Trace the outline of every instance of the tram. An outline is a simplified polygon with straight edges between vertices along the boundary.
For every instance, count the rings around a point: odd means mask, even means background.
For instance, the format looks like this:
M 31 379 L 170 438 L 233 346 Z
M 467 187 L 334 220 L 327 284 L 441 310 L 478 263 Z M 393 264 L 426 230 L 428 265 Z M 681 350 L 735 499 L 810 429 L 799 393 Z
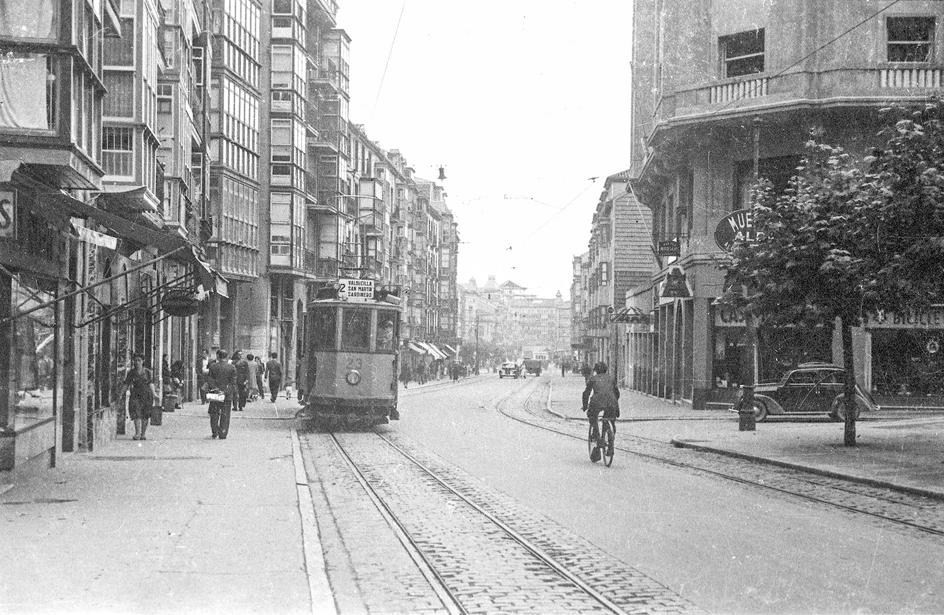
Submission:
M 373 280 L 343 279 L 318 289 L 305 314 L 303 335 L 304 349 L 301 364 L 304 406 L 300 416 L 308 419 L 315 428 L 328 429 L 368 427 L 399 419 L 397 404 L 399 361 L 399 331 L 401 310 L 399 291 L 396 287 L 376 288 Z

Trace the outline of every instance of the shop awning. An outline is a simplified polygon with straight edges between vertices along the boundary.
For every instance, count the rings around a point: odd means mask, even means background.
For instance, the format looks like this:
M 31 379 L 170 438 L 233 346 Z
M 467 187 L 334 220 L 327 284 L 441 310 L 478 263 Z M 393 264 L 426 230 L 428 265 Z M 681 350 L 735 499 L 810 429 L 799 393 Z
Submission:
M 457 350 L 449 345 L 447 344 L 443 344 L 443 347 L 451 353 L 452 355 L 457 356 L 458 354 Z
M 419 346 L 413 342 L 407 342 L 407 347 L 411 350 L 419 354 L 428 354 L 428 352 L 423 348 Z
M 435 344 L 427 342 L 426 345 L 428 346 L 433 357 L 437 359 L 444 360 L 448 358 L 446 354 L 438 348 Z

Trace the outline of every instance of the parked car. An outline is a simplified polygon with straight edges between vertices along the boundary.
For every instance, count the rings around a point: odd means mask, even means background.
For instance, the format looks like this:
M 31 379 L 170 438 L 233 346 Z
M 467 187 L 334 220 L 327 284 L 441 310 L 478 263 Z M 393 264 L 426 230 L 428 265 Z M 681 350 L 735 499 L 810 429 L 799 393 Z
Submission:
M 845 370 L 838 366 L 826 363 L 804 363 L 787 372 L 778 383 L 760 383 L 755 386 L 754 399 L 755 419 L 762 422 L 770 415 L 803 414 L 804 415 L 825 414 L 835 420 L 845 421 L 845 407 L 843 399 L 843 391 L 845 379 Z M 863 411 L 874 411 L 880 409 L 871 394 L 855 383 L 856 418 Z
M 506 377 L 519 378 L 519 372 L 518 365 L 511 361 L 506 361 L 501 364 L 499 371 L 499 375 L 500 379 Z

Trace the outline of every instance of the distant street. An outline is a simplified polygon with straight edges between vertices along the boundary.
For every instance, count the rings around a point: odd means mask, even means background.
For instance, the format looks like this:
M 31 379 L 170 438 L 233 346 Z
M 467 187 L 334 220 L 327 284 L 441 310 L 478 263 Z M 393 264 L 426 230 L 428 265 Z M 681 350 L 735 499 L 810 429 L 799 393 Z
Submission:
M 497 409 L 582 437 L 584 424 L 565 423 L 543 413 L 546 379 L 500 380 L 495 376 L 455 385 L 450 384 L 401 392 L 401 421 L 378 431 L 430 463 L 430 467 L 473 490 L 483 500 L 503 502 L 495 514 L 520 531 L 560 540 L 561 557 L 580 560 L 581 544 L 597 545 L 604 554 L 588 553 L 586 565 L 604 572 L 603 588 L 617 595 L 621 586 L 650 597 L 653 585 L 665 592 L 651 599 L 651 605 L 664 604 L 671 610 L 703 610 L 718 612 L 940 612 L 944 607 L 939 581 L 944 539 L 899 528 L 867 516 L 809 502 L 618 451 L 611 469 L 588 461 L 584 442 L 512 420 Z M 453 542 L 441 521 L 456 513 L 452 503 L 442 510 L 430 509 L 430 498 L 411 499 L 413 485 L 389 507 L 393 514 L 407 517 L 422 509 L 415 533 L 444 532 L 434 540 L 445 567 L 464 557 L 483 562 L 486 554 L 470 555 L 467 543 Z M 393 495 L 407 470 L 390 471 L 393 458 L 377 449 L 373 434 L 346 434 L 340 440 L 358 466 Z M 632 424 L 620 424 L 617 444 L 631 447 Z M 544 589 L 522 586 L 515 608 L 524 608 L 531 590 L 543 596 Z M 475 570 L 465 569 L 461 582 L 476 586 Z M 340 512 L 334 515 L 339 527 L 354 524 Z M 390 577 L 385 578 L 373 591 L 390 592 Z M 678 428 L 679 421 L 664 421 L 667 430 Z M 328 436 L 303 436 L 310 444 Z

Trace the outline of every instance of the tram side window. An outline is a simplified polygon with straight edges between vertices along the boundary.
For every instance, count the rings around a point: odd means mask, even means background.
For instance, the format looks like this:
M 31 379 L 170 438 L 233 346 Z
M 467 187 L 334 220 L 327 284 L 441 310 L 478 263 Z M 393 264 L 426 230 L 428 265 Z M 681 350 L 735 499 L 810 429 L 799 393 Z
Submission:
M 311 334 L 312 338 L 312 347 L 317 350 L 334 350 L 336 339 L 336 307 L 332 307 L 315 309 L 313 313 Z
M 391 311 L 378 311 L 376 338 L 376 346 L 378 352 L 392 352 L 396 350 L 397 331 L 396 330 L 399 318 L 397 312 Z
M 343 317 L 342 324 L 342 342 L 341 347 L 345 350 L 369 351 L 371 310 L 362 308 L 342 308 Z

